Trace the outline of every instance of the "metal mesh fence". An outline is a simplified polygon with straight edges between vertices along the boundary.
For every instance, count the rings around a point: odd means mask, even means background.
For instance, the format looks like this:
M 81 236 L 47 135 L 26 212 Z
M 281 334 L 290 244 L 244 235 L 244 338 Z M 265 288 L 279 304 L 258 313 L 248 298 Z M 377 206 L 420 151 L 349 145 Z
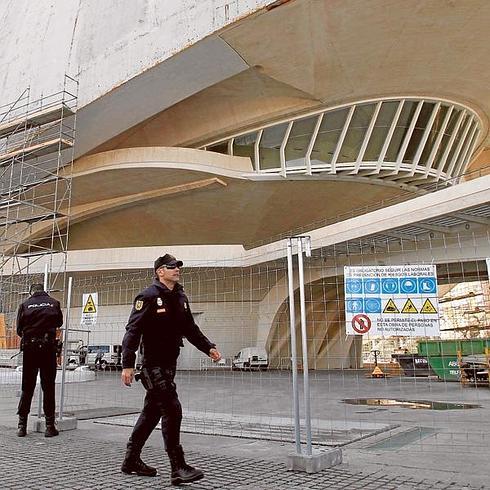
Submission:
M 488 239 L 487 232 L 443 237 L 445 261 L 440 261 L 441 250 L 430 237 L 369 242 L 353 241 L 338 246 L 314 250 L 311 258 L 305 260 L 305 297 L 313 446 L 331 446 L 357 444 L 383 449 L 417 444 L 419 450 L 439 452 L 445 450 L 479 451 L 488 446 L 487 432 L 480 429 L 487 424 L 490 393 L 484 363 L 488 361 L 489 282 L 485 261 L 471 255 L 471 245 Z M 291 351 L 286 260 L 281 260 L 244 267 L 219 265 L 203 262 L 183 269 L 183 283 L 197 322 L 208 337 L 217 344 L 225 360 L 215 365 L 187 342 L 181 352 L 177 382 L 184 411 L 184 431 L 289 441 L 294 438 L 291 381 Z M 119 382 L 120 345 L 133 299 L 137 293 L 153 280 L 152 270 L 127 270 L 116 272 L 85 273 L 74 276 L 68 361 L 74 369 L 67 374 L 65 409 L 81 418 L 105 416 L 104 423 L 132 425 L 142 404 L 143 390 L 138 382 L 131 389 L 123 388 Z M 441 338 L 355 336 L 346 334 L 343 266 L 396 265 L 414 261 L 418 264 L 433 264 L 436 260 L 440 310 Z M 82 294 L 98 293 L 97 324 L 88 329 L 79 324 L 83 307 Z M 10 402 L 2 405 L 4 409 L 14 409 L 18 381 L 12 369 L 3 368 L 1 389 Z M 386 377 L 372 378 L 375 350 L 377 363 Z M 482 365 L 475 363 L 465 370 L 462 365 L 475 355 Z M 103 364 L 95 365 L 95 352 L 104 350 Z M 302 353 L 298 318 L 297 332 L 298 360 Z M 267 363 L 256 362 L 260 357 L 263 348 L 266 352 Z M 299 383 L 302 390 L 302 364 L 299 360 Z M 463 252 L 469 260 L 453 260 Z M 295 287 L 295 303 L 299 308 L 299 294 Z
M 422 223 L 314 249 L 304 264 L 305 305 L 313 447 L 353 445 L 370 450 L 410 449 L 441 454 L 447 451 L 479 452 L 488 448 L 488 419 L 490 404 L 488 369 L 490 340 L 489 331 L 490 291 L 485 257 L 490 241 L 484 206 L 465 211 L 466 218 L 473 216 L 472 226 L 455 222 Z M 197 324 L 218 347 L 225 359 L 216 365 L 186 341 L 179 359 L 177 379 L 178 391 L 184 410 L 183 431 L 293 442 L 292 361 L 286 241 L 277 242 L 278 259 L 271 261 L 259 252 L 248 256 L 247 264 L 232 260 L 211 261 L 207 259 L 187 261 L 181 276 Z M 132 426 L 141 407 L 144 391 L 138 382 L 124 389 L 120 381 L 121 340 L 135 295 L 153 281 L 153 269 L 124 269 L 125 264 L 118 263 L 119 271 L 74 272 L 68 343 L 65 410 L 81 419 L 98 417 L 101 423 Z M 405 336 L 349 335 L 347 328 L 345 267 L 390 267 L 410 264 L 436 266 L 440 336 Z M 15 413 L 21 376 L 12 361 L 0 368 L 1 411 Z M 96 324 L 84 325 L 81 318 L 89 294 L 95 299 Z M 298 355 L 299 389 L 303 390 L 303 372 L 299 315 L 296 320 Z M 19 294 L 33 278 L 24 276 L 17 292 L 11 291 L 8 303 L 22 300 Z M 295 271 L 293 296 L 297 312 L 300 308 L 298 277 Z M 15 318 L 5 315 L 4 321 L 11 330 Z M 304 417 L 305 405 L 300 396 L 300 411 Z M 375 366 L 383 375 L 373 378 Z

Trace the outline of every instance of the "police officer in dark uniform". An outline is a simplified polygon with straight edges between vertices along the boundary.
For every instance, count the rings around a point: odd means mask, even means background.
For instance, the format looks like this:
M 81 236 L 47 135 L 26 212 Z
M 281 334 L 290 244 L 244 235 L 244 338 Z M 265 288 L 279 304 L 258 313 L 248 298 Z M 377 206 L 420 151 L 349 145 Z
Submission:
M 136 355 L 141 341 L 141 349 L 143 357 L 140 378 L 147 392 L 142 411 L 127 444 L 127 451 L 121 469 L 124 473 L 148 476 L 156 476 L 156 469 L 145 464 L 140 457 L 144 444 L 160 420 L 165 447 L 171 463 L 171 484 L 176 485 L 193 482 L 204 477 L 203 471 L 186 464 L 180 440 L 180 430 L 182 411 L 178 398 L 174 381 L 177 360 L 182 342 L 182 338 L 186 337 L 192 344 L 215 361 L 219 361 L 222 357 L 213 344 L 207 339 L 194 322 L 187 297 L 179 282 L 182 263 L 170 254 L 155 259 L 154 268 L 156 277 L 152 285 L 145 289 L 136 297 L 126 328 L 126 333 L 122 342 L 122 382 L 129 387 L 133 380 Z
M 22 393 L 18 408 L 19 421 L 17 436 L 22 437 L 26 436 L 27 420 L 36 383 L 38 371 L 40 371 L 41 385 L 43 392 L 43 405 L 46 421 L 45 437 L 56 437 L 59 433 L 55 426 L 55 382 L 57 365 L 56 361 L 57 349 L 56 330 L 63 325 L 63 317 L 59 302 L 48 295 L 41 284 L 33 284 L 30 289 L 31 296 L 19 306 L 17 317 L 17 333 L 21 338 L 21 348 L 23 352 Z

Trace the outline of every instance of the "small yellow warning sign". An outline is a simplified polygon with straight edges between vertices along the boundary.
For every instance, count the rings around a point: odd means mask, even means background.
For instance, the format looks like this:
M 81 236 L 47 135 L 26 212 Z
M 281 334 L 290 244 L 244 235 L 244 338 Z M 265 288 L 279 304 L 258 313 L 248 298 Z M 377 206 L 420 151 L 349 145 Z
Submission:
M 92 295 L 89 295 L 83 309 L 83 313 L 96 313 L 96 308 Z
M 403 305 L 402 313 L 407 313 L 414 314 L 418 313 L 418 310 L 417 309 L 410 298 L 409 297 L 406 302 L 404 306 Z
M 424 303 L 420 311 L 420 313 L 429 314 L 436 314 L 437 312 L 436 308 L 434 306 L 430 300 L 430 299 L 427 298 Z
M 400 312 L 398 308 L 394 302 L 393 299 L 389 299 L 384 308 L 383 313 L 391 313 L 393 314 L 400 313 Z

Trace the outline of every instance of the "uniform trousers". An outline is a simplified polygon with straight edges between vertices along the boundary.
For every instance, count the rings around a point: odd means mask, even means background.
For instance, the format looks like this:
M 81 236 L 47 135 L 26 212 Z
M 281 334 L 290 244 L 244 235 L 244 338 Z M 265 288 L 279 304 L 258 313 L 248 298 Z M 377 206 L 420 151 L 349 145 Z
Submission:
M 56 350 L 53 344 L 44 342 L 29 342 L 24 346 L 23 353 L 22 386 L 22 391 L 20 401 L 18 407 L 18 415 L 24 417 L 28 415 L 30 411 L 33 394 L 35 389 L 38 372 L 40 372 L 41 385 L 43 392 L 43 407 L 46 418 L 54 418 L 55 414 L 55 382 L 57 366 L 56 359 Z
M 148 372 L 150 383 L 142 377 L 143 384 L 147 390 L 142 411 L 133 430 L 127 446 L 136 452 L 140 452 L 146 441 L 161 419 L 161 430 L 166 451 L 171 450 L 180 445 L 180 432 L 182 416 L 182 408 L 176 390 L 176 386 L 174 382 L 175 368 L 142 368 Z

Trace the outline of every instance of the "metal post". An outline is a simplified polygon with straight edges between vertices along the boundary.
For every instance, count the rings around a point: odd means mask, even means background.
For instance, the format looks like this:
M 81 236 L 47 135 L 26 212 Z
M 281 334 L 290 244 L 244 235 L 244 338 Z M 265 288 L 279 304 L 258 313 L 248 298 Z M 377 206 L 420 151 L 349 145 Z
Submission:
M 295 433 L 295 444 L 297 454 L 302 454 L 301 445 L 300 430 L 299 398 L 297 376 L 297 353 L 296 340 L 295 317 L 293 269 L 292 239 L 288 237 L 287 246 L 288 278 L 289 300 L 290 325 L 291 343 L 292 382 L 293 382 L 294 415 Z
M 307 237 L 298 237 L 298 262 L 299 278 L 300 300 L 301 327 L 302 337 L 303 374 L 304 380 L 304 397 L 305 417 L 306 439 L 307 446 L 306 449 L 306 454 L 311 457 L 312 453 L 311 426 L 310 392 L 309 387 L 308 357 L 307 344 L 306 316 L 304 282 L 303 257 L 303 238 Z M 308 250 L 308 245 L 305 246 Z
M 42 408 L 43 394 L 42 390 L 41 383 L 39 383 L 38 394 L 38 419 L 40 419 L 42 414 Z M 43 287 L 44 291 L 48 292 L 49 285 L 48 282 L 48 264 L 46 263 L 45 265 Z
M 66 363 L 68 347 L 69 329 L 70 311 L 71 305 L 72 283 L 72 277 L 69 277 L 68 282 L 68 288 L 66 310 L 65 321 L 65 325 L 63 339 L 63 346 L 62 369 L 62 375 L 60 396 L 59 411 L 59 420 L 63 420 L 64 398 L 65 385 Z

